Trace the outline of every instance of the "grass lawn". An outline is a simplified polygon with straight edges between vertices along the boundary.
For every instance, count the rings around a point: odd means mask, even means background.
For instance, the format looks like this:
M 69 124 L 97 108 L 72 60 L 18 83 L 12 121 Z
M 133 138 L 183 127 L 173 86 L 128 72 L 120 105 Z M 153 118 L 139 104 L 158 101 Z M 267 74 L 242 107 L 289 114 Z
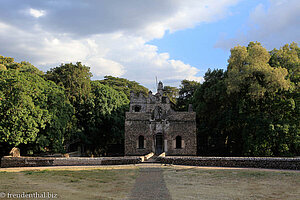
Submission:
M 194 168 L 190 169 L 184 169 L 168 168 L 164 170 L 164 178 L 173 200 L 204 199 L 206 200 L 211 199 L 213 200 L 218 199 L 223 200 L 228 199 L 232 200 L 245 199 L 262 199 L 266 200 L 268 199 L 273 200 L 282 199 L 284 200 L 289 199 L 300 200 L 300 173 L 293 171 L 269 171 L 259 170 L 237 169 L 199 169 Z
M 294 171 L 234 169 L 198 168 L 171 166 L 158 166 L 163 168 L 163 174 L 166 185 L 171 195 L 173 200 L 206 199 L 219 199 L 223 200 L 230 199 L 300 199 L 300 172 Z M 69 199 L 73 200 L 82 199 L 127 199 L 139 174 L 139 169 L 137 165 L 136 167 L 121 169 L 88 169 L 82 170 L 60 169 L 52 170 L 52 169 L 15 172 L 0 172 L 0 192 L 11 193 L 15 194 L 24 192 L 29 193 L 36 193 L 48 192 L 57 194 L 60 199 Z
M 11 193 L 20 193 L 24 192 L 29 193 L 33 193 L 37 192 L 40 193 L 45 192 L 56 193 L 60 199 L 82 200 L 83 199 L 125 199 L 130 193 L 135 181 L 138 171 L 137 169 L 114 169 L 110 170 L 104 169 L 100 169 L 96 170 L 82 170 L 80 171 L 56 170 L 28 171 L 16 172 L 0 172 L 0 192 Z

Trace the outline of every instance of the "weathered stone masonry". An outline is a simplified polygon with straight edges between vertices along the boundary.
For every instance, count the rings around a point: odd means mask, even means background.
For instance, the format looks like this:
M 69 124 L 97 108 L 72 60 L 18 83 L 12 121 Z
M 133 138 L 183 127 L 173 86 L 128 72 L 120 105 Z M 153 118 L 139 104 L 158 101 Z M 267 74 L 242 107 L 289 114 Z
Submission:
M 175 112 L 171 107 L 170 99 L 164 95 L 163 88 L 163 84 L 159 81 L 157 93 L 154 96 L 150 90 L 148 97 L 145 97 L 141 94 L 137 94 L 131 93 L 130 100 L 130 111 L 126 113 L 125 128 L 125 155 L 143 155 L 152 152 L 159 154 L 164 152 L 168 155 L 196 155 L 196 114 L 190 108 L 189 112 Z

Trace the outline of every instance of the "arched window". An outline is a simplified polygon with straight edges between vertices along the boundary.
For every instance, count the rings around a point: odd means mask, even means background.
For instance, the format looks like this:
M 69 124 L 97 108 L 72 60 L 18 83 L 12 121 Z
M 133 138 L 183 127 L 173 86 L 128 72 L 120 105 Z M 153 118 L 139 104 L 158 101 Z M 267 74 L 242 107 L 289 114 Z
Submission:
M 182 147 L 182 140 L 181 136 L 177 136 L 176 139 L 176 149 L 181 149 Z
M 143 149 L 144 147 L 144 136 L 139 136 L 138 141 L 138 147 L 139 149 Z

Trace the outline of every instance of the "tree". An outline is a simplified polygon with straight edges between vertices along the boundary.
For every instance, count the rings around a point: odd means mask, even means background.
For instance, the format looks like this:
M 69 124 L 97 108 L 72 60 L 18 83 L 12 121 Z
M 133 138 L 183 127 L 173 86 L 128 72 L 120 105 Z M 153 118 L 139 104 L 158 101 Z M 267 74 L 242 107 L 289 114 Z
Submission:
M 231 55 L 228 61 L 228 69 L 227 88 L 227 92 L 230 94 L 243 92 L 251 98 L 254 99 L 258 99 L 262 98 L 267 91 L 269 94 L 273 93 L 273 94 L 280 90 L 288 90 L 290 86 L 290 81 L 286 78 L 289 72 L 284 68 L 279 67 L 275 68 L 271 67 L 268 63 L 270 58 L 268 51 L 259 44 L 261 43 L 256 43 L 250 42 L 247 48 L 245 47 L 238 46 L 231 49 Z
M 236 109 L 232 109 L 238 118 L 236 125 L 240 131 L 236 132 L 236 136 L 240 137 L 241 151 L 243 155 L 250 156 L 278 156 L 294 154 L 299 151 L 299 143 L 297 138 L 299 135 L 299 124 L 291 124 L 293 115 L 298 113 L 295 106 L 295 101 L 289 93 L 293 88 L 291 83 L 288 77 L 292 77 L 288 73 L 287 66 L 284 67 L 277 64 L 278 56 L 276 56 L 276 50 L 272 50 L 271 55 L 260 44 L 251 42 L 247 48 L 239 46 L 232 49 L 228 67 L 228 78 L 226 79 L 227 89 L 230 99 L 235 100 Z M 284 63 L 289 63 L 292 61 L 287 59 Z
M 276 151 L 280 154 L 289 154 L 300 155 L 300 124 L 299 120 L 300 110 L 299 86 L 300 76 L 300 49 L 296 42 L 289 45 L 287 44 L 280 48 L 279 50 L 275 49 L 270 52 L 271 56 L 269 63 L 272 67 L 280 67 L 284 68 L 288 70 L 288 76 L 292 83 L 290 89 L 287 91 L 280 91 L 277 96 L 275 103 L 274 102 L 272 110 L 277 112 L 273 114 L 276 116 L 276 120 L 270 126 L 270 131 L 278 138 L 276 141 Z
M 164 89 L 164 95 L 166 95 L 175 106 L 177 102 L 177 98 L 179 97 L 179 89 L 175 87 L 169 86 L 164 86 L 163 91 Z
M 179 97 L 177 100 L 176 110 L 182 111 L 186 111 L 188 107 L 188 106 L 191 102 L 190 101 L 193 95 L 196 90 L 200 85 L 200 83 L 195 81 L 183 80 L 182 79 L 181 84 L 179 90 Z
M 289 45 L 287 44 L 282 47 L 278 50 L 274 49 L 270 52 L 271 56 L 269 63 L 273 68 L 277 68 L 281 67 L 287 69 L 288 71 L 289 77 L 292 82 L 298 87 L 300 86 L 298 84 L 300 80 L 300 58 L 299 60 L 300 54 L 300 49 L 297 44 L 298 43 L 293 43 Z
M 91 87 L 90 83 L 90 79 L 92 76 L 91 71 L 90 73 L 90 68 L 84 65 L 83 65 L 79 62 L 75 63 L 77 64 L 68 63 L 70 64 L 63 64 L 60 66 L 52 69 L 46 73 L 46 78 L 53 81 L 57 84 L 64 87 L 65 89 L 66 95 L 72 104 L 76 107 L 77 104 L 83 103 L 85 99 L 90 93 Z
M 120 92 L 124 92 L 127 96 L 129 99 L 130 95 L 131 90 L 132 91 L 136 94 L 142 93 L 143 94 L 146 96 L 148 95 L 148 89 L 138 83 L 134 81 L 130 81 L 126 79 L 122 78 L 115 77 L 111 76 L 105 76 L 104 79 L 99 81 L 102 84 L 107 85 L 111 87 Z
M 4 65 L 8 65 L 9 64 L 14 63 L 14 58 L 9 57 L 5 57 L 0 55 L 0 64 Z
M 299 155 L 300 151 L 300 125 L 298 117 L 300 115 L 299 102 L 299 90 L 297 90 L 298 82 L 295 75 L 297 71 L 299 52 L 296 44 L 286 45 L 278 50 L 274 50 L 269 53 L 258 43 L 251 42 L 247 47 L 236 46 L 232 49 L 227 71 L 217 70 L 209 70 L 205 75 L 203 84 L 194 93 L 192 101 L 197 113 L 197 129 L 199 146 L 199 153 L 203 155 L 258 156 L 286 156 Z
M 29 72 L 34 73 L 39 75 L 43 75 L 44 73 L 30 63 L 25 61 L 23 61 L 20 63 L 15 62 L 14 59 L 14 58 L 9 57 L 5 57 L 0 55 L 0 70 L 6 70 L 13 69 L 24 72 Z
M 233 130 L 230 130 L 230 121 L 233 120 L 230 113 L 230 109 L 228 105 L 229 101 L 228 96 L 226 92 L 226 83 L 225 85 L 226 72 L 218 69 L 212 70 L 209 69 L 205 74 L 203 84 L 200 85 L 194 93 L 192 100 L 197 116 L 197 122 L 198 154 L 203 155 L 209 155 L 220 156 L 229 155 L 231 150 L 230 142 L 232 139 L 229 134 Z
M 68 64 L 63 64 L 60 66 L 52 69 L 46 73 L 46 79 L 53 81 L 64 88 L 66 96 L 73 106 L 75 110 L 74 114 L 71 121 L 68 125 L 69 140 L 66 146 L 68 146 L 74 142 L 83 138 L 86 133 L 85 126 L 86 128 L 86 121 L 89 115 L 88 104 L 90 100 L 91 88 L 91 81 L 90 79 L 92 75 L 88 66 L 82 65 L 79 61 L 75 64 L 70 63 Z
M 63 89 L 51 81 L 47 81 L 45 80 L 37 74 L 29 72 L 22 72 L 16 69 L 12 69 L 4 71 L 0 71 L 0 142 L 9 144 L 15 146 L 26 144 L 30 146 L 34 146 L 37 151 L 45 151 L 49 150 L 55 152 L 63 150 L 63 144 L 66 133 L 65 128 L 69 120 L 73 113 L 73 108 L 66 100 Z
M 107 153 L 108 147 L 111 144 L 122 144 L 123 146 L 124 133 L 125 111 L 128 109 L 129 101 L 126 95 L 122 92 L 117 91 L 111 87 L 102 84 L 98 81 L 92 81 L 91 100 L 89 103 L 89 111 L 90 115 L 86 119 L 86 127 L 85 127 L 87 139 L 89 144 L 89 147 L 93 154 L 103 155 Z

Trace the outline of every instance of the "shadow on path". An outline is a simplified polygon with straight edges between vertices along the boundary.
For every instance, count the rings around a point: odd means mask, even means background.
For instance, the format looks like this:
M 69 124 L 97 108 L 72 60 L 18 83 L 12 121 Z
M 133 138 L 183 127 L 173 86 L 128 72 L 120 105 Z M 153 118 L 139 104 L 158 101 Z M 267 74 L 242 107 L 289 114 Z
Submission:
M 162 169 L 158 168 L 140 168 L 139 175 L 131 192 L 131 194 L 129 198 L 131 200 L 171 200 L 171 197 L 169 192 L 166 186 L 165 182 L 163 178 Z

